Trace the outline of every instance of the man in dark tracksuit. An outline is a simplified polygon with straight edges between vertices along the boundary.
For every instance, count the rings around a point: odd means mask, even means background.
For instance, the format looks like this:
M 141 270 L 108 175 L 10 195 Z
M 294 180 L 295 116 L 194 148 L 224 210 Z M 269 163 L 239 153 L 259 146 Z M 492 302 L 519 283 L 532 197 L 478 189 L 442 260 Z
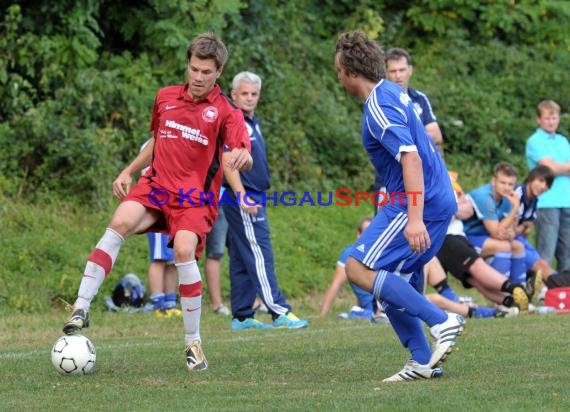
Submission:
M 274 269 L 274 259 L 264 193 L 270 186 L 270 177 L 266 154 L 265 144 L 258 121 L 253 114 L 260 97 L 261 83 L 259 76 L 249 72 L 240 72 L 233 78 L 231 98 L 243 112 L 252 147 L 253 168 L 245 173 L 236 172 L 224 166 L 226 194 L 220 201 L 229 226 L 230 281 L 231 285 L 232 329 L 302 328 L 307 327 L 309 322 L 298 318 L 291 312 L 291 308 L 279 288 Z M 254 319 L 253 305 L 257 294 L 259 294 L 273 318 L 272 324 L 266 324 Z

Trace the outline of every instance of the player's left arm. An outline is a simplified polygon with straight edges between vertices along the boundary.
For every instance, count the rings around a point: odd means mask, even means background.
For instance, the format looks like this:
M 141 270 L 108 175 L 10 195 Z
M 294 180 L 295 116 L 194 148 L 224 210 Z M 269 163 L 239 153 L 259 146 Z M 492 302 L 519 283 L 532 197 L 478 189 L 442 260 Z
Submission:
M 427 124 L 424 127 L 426 131 L 438 149 L 439 150 L 443 145 L 443 138 L 441 130 L 438 123 L 434 121 Z
M 234 168 L 232 168 L 227 164 L 230 162 L 231 152 L 223 152 L 223 167 L 224 175 L 228 184 L 238 200 L 238 205 L 247 213 L 256 217 L 258 209 L 262 207 L 247 196 L 247 192 L 242 182 L 239 171 Z
M 238 171 L 244 171 L 251 170 L 253 164 L 253 160 L 249 151 L 245 148 L 235 148 L 228 152 L 230 154 L 224 157 L 224 165 L 231 169 Z
M 241 110 L 235 109 L 229 113 L 223 127 L 224 144 L 231 149 L 229 152 L 225 152 L 223 158 L 224 167 L 238 171 L 244 171 L 251 170 L 253 164 L 253 160 L 250 153 L 251 147 L 250 138 L 245 125 L 245 121 Z
M 418 103 L 420 104 L 422 108 L 421 121 L 424 126 L 425 130 L 432 140 L 441 156 L 443 157 L 443 136 L 435 115 L 432 108 L 431 103 L 426 95 L 421 94 L 418 99 L 419 99 Z
M 424 189 L 424 179 L 423 174 L 422 161 L 417 151 L 401 152 L 400 161 L 402 168 L 404 186 L 407 198 L 408 223 L 404 231 L 404 234 L 412 249 L 416 253 L 422 253 L 430 247 L 431 241 L 426 227 L 423 221 L 424 200 L 425 196 Z

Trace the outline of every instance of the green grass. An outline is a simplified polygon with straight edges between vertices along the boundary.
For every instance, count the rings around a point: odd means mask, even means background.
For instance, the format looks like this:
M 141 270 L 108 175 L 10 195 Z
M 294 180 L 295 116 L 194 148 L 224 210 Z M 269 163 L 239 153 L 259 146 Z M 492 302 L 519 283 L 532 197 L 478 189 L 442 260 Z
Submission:
M 399 344 L 391 327 L 363 322 L 309 317 L 311 325 L 307 330 L 230 331 L 228 318 L 217 317 L 210 312 L 203 314 L 202 330 L 203 346 L 210 365 L 207 371 L 189 373 L 184 364 L 181 319 L 156 319 L 144 314 L 93 312 L 93 326 L 85 332 L 98 349 L 95 373 L 87 376 L 60 376 L 50 363 L 50 348 L 61 334 L 60 328 L 66 315 L 59 311 L 33 315 L 15 314 L 0 317 L 0 372 L 2 379 L 0 411 L 40 410 L 105 411 L 195 410 L 210 411 L 309 411 L 316 410 L 367 411 L 371 410 L 400 411 L 420 410 L 425 411 L 568 411 L 567 386 L 570 351 L 567 332 L 570 328 L 570 316 L 556 315 L 543 316 L 529 315 L 508 319 L 469 320 L 456 350 L 444 366 L 444 378 L 427 381 L 384 385 L 380 380 L 400 370 L 409 355 Z M 295 303 L 303 313 L 316 313 L 315 304 L 310 300 Z M 338 302 L 346 307 L 349 301 Z
M 0 312 L 4 309 L 23 311 L 32 313 L 48 310 L 55 306 L 60 306 L 60 298 L 70 302 L 74 301 L 86 260 L 108 224 L 117 202 L 109 198 L 109 209 L 103 211 L 63 201 L 45 194 L 40 200 L 31 202 L 15 201 L 0 195 L 0 220 L 4 224 L 0 243 Z M 280 206 L 268 208 L 275 258 L 275 266 L 281 289 L 289 298 L 300 298 L 311 293 L 321 293 L 328 285 L 340 252 L 355 239 L 356 225 L 363 216 L 372 214 L 373 208 L 370 203 L 363 203 L 359 207 L 351 206 L 344 207 Z M 123 245 L 114 267 L 93 303 L 95 307 L 104 308 L 104 295 L 110 295 L 117 282 L 128 272 L 137 273 L 142 280 L 146 280 L 148 267 L 148 245 L 146 237 L 138 235 L 128 239 Z M 227 254 L 222 264 L 222 291 L 227 301 L 229 294 L 228 259 Z
M 309 319 L 312 325 L 306 330 L 230 331 L 228 319 L 214 316 L 209 310 L 204 313 L 202 325 L 203 346 L 211 367 L 203 373 L 189 373 L 184 366 L 181 319 L 159 320 L 143 314 L 108 313 L 103 310 L 103 299 L 126 272 L 135 272 L 144 280 L 148 263 L 146 238 L 138 235 L 125 243 L 114 268 L 92 305 L 93 326 L 85 332 L 97 348 L 96 372 L 88 376 L 59 376 L 50 363 L 50 348 L 61 335 L 61 327 L 66 315 L 58 298 L 73 301 L 87 256 L 102 233 L 115 205 L 110 201 L 110 211 L 95 211 L 56 200 L 26 203 L 1 198 L 0 215 L 4 229 L 0 247 L 0 411 L 42 410 L 49 411 L 176 411 L 180 410 L 229 411 L 333 410 L 436 411 L 558 411 L 570 409 L 566 391 L 570 354 L 568 335 L 570 316 L 522 316 L 512 319 L 471 320 L 445 368 L 445 376 L 439 380 L 387 385 L 380 381 L 401 369 L 408 357 L 389 326 L 337 320 L 335 314 L 348 309 L 355 300 L 346 284 L 327 319 L 317 318 L 323 293 L 330 281 L 339 252 L 354 239 L 356 222 L 373 211 L 369 203 L 358 207 L 273 207 L 269 210 L 278 279 L 296 314 Z M 484 300 L 471 289 L 465 292 L 453 278 L 449 281 L 461 295 L 472 295 L 479 304 Z M 227 276 L 221 277 L 226 302 L 229 292 Z M 227 258 L 223 260 L 223 274 L 227 274 Z M 202 306 L 210 308 L 206 299 Z

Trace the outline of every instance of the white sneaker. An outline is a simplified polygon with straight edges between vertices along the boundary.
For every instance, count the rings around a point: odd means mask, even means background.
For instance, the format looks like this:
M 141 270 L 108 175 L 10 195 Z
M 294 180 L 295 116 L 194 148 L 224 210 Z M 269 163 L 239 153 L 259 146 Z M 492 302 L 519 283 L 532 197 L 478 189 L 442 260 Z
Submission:
M 220 306 L 216 309 L 214 311 L 215 314 L 226 316 L 230 316 L 231 314 L 231 312 L 228 307 L 227 308 L 224 304 L 220 304 Z
M 443 370 L 440 368 L 436 368 L 432 369 L 429 365 L 423 365 L 413 360 L 409 360 L 401 371 L 388 378 L 384 379 L 383 382 L 393 382 L 408 381 L 422 379 L 427 379 L 441 377 L 443 374 Z
M 430 328 L 430 333 L 436 340 L 436 341 L 429 364 L 429 367 L 434 368 L 444 362 L 449 354 L 451 353 L 456 342 L 457 337 L 461 335 L 464 327 L 465 321 L 461 315 L 453 313 L 448 313 L 448 317 L 446 321 L 440 324 L 436 324 Z
M 518 307 L 515 306 L 511 307 L 507 307 L 503 305 L 498 305 L 496 308 L 496 312 L 495 317 L 502 318 L 508 318 L 515 317 L 519 315 L 519 311 Z M 530 313 L 531 309 L 532 304 L 529 304 L 529 308 L 528 309 Z

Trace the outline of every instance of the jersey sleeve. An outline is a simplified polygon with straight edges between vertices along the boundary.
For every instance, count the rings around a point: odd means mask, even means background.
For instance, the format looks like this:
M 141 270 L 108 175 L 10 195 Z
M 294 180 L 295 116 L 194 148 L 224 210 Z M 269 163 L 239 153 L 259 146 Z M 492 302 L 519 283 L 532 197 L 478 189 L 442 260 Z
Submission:
M 351 245 L 349 246 L 343 250 L 338 259 L 337 264 L 338 265 L 344 267 L 348 258 L 353 247 L 353 245 Z
M 393 106 L 378 106 L 369 105 L 365 120 L 369 131 L 394 158 L 399 161 L 401 152 L 418 151 L 413 139 L 407 126 L 407 119 L 404 112 Z
M 223 134 L 223 142 L 225 150 L 232 150 L 235 148 L 245 148 L 251 153 L 251 146 L 250 139 L 242 112 L 238 109 L 234 109 L 229 111 L 227 118 L 224 124 L 222 132 Z
M 547 146 L 540 143 L 539 139 L 538 139 L 532 137 L 528 139 L 525 150 L 529 169 L 532 169 L 537 166 L 540 160 L 546 157 L 551 157 L 548 151 L 549 150 Z
M 494 199 L 486 191 L 480 190 L 476 190 L 468 194 L 468 199 L 472 202 L 477 216 L 480 220 L 499 221 L 500 219 Z

